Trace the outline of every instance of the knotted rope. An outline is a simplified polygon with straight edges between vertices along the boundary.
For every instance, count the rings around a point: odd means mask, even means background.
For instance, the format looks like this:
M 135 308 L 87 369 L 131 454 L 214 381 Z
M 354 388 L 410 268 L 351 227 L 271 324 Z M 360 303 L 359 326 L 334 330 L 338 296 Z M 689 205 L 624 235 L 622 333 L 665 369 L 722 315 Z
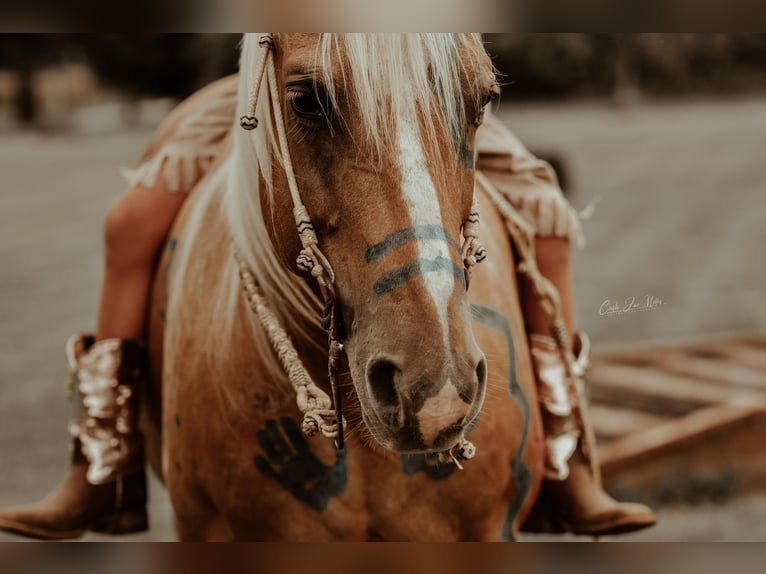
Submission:
M 304 417 L 301 430 L 309 437 L 321 432 L 324 437 L 334 439 L 338 436 L 338 426 L 330 397 L 316 385 L 305 368 L 287 333 L 281 325 L 278 318 L 270 308 L 249 267 L 240 254 L 235 251 L 234 256 L 238 266 L 239 273 L 250 307 L 266 331 L 269 340 L 296 394 L 297 405 Z
M 478 238 L 479 228 L 479 220 L 478 205 L 474 194 L 471 211 L 468 217 L 464 222 L 462 231 L 464 238 L 462 249 L 462 260 L 465 268 L 466 284 L 466 289 L 470 283 L 472 269 L 474 265 L 486 259 L 486 250 L 480 242 Z
M 601 484 L 600 469 L 597 456 L 595 435 L 587 413 L 587 402 L 582 376 L 583 367 L 577 361 L 572 350 L 572 341 L 565 323 L 559 294 L 557 288 L 539 271 L 535 254 L 535 232 L 506 199 L 494 186 L 484 174 L 477 172 L 476 177 L 503 218 L 519 257 L 517 271 L 526 279 L 549 321 L 549 325 L 563 363 L 570 386 L 570 390 L 580 426 L 584 432 L 583 453 L 590 465 L 592 474 L 597 483 Z

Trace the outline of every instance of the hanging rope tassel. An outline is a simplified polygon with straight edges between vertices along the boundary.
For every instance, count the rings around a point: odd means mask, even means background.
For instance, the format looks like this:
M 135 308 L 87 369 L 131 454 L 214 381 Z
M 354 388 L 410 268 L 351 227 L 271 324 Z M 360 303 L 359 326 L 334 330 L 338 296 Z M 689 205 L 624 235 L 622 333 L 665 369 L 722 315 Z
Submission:
M 240 254 L 235 251 L 234 255 L 246 296 L 251 308 L 266 331 L 269 340 L 278 357 L 297 396 L 296 400 L 298 408 L 304 416 L 302 430 L 308 437 L 319 433 L 330 439 L 338 439 L 339 429 L 337 414 L 330 397 L 314 383 L 302 362 L 289 337 L 270 308 L 247 264 Z

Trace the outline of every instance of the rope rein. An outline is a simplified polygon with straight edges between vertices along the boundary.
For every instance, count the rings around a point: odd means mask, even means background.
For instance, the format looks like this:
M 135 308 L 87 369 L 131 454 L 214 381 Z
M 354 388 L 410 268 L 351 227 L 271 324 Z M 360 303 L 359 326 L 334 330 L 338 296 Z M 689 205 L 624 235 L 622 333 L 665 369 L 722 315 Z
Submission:
M 261 49 L 256 68 L 256 82 L 250 95 L 247 113 L 239 118 L 242 129 L 253 130 L 257 128 L 256 108 L 264 76 L 267 78 L 279 145 L 278 152 L 284 168 L 293 205 L 293 214 L 302 247 L 295 264 L 299 270 L 310 274 L 317 281 L 324 304 L 322 327 L 328 332 L 328 374 L 333 398 L 314 383 L 278 317 L 271 309 L 252 271 L 235 246 L 234 255 L 248 303 L 264 329 L 297 396 L 297 405 L 303 416 L 302 431 L 308 436 L 319 434 L 333 440 L 337 449 L 344 448 L 344 430 L 346 423 L 342 413 L 342 396 L 338 381 L 343 346 L 341 334 L 342 327 L 336 303 L 335 278 L 332 266 L 320 249 L 314 226 L 300 195 L 290 155 L 284 117 L 280 100 L 273 54 L 275 47 L 272 34 L 263 34 L 258 42 Z M 479 218 L 475 197 L 471 211 L 462 228 L 464 238 L 462 253 L 467 289 L 473 265 L 486 259 L 486 251 L 478 240 Z M 462 469 L 460 461 L 473 458 L 477 448 L 463 436 L 460 442 L 448 451 L 439 454 L 440 460 L 451 461 Z
M 269 340 L 296 394 L 298 408 L 304 415 L 302 430 L 308 436 L 312 436 L 320 432 L 326 438 L 335 439 L 338 434 L 338 427 L 330 397 L 316 385 L 302 363 L 288 335 L 281 325 L 278 318 L 270 308 L 249 267 L 239 253 L 235 251 L 234 255 L 238 266 L 240 276 L 250 307 L 266 331 Z

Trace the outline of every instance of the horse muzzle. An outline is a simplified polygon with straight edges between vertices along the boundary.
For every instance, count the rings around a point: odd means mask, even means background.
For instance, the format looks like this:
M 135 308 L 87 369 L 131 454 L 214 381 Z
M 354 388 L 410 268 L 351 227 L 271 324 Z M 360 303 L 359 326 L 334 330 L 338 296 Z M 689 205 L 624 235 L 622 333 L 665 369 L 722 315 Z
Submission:
M 438 374 L 431 376 L 417 364 L 407 367 L 406 362 L 393 355 L 379 353 L 367 362 L 364 379 L 365 392 L 361 394 L 363 415 L 374 438 L 389 450 L 402 453 L 427 452 L 437 452 L 448 450 L 458 442 L 466 429 L 477 417 L 483 401 L 486 388 L 487 369 L 485 356 L 477 349 L 475 361 L 458 360 L 440 368 Z M 464 365 L 463 369 L 454 368 L 455 363 Z

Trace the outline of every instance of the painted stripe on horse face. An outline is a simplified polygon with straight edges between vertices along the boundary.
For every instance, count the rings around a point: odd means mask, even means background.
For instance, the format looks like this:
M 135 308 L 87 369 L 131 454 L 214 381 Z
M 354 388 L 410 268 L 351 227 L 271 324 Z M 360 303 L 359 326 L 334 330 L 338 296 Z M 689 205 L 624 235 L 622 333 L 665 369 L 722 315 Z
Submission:
M 443 228 L 439 200 L 425 158 L 417 121 L 413 116 L 400 119 L 398 127 L 398 160 L 401 176 L 403 197 L 409 212 L 412 227 L 436 225 Z M 421 273 L 425 285 L 433 300 L 439 315 L 445 351 L 449 348 L 449 334 L 447 313 L 449 300 L 455 287 L 455 276 L 451 269 L 446 269 L 442 272 Z M 419 261 L 445 259 L 450 261 L 450 245 L 446 240 L 431 237 L 416 239 Z
M 466 286 L 464 269 L 456 265 L 452 260 L 438 257 L 432 260 L 418 258 L 404 266 L 389 272 L 385 274 L 376 281 L 373 286 L 373 292 L 376 297 L 382 297 L 402 287 L 413 278 L 427 273 L 438 272 L 452 272 L 456 281 L 465 289 Z
M 421 226 L 414 226 L 400 230 L 391 234 L 378 243 L 370 246 L 365 251 L 365 261 L 368 263 L 379 261 L 387 255 L 411 241 L 424 240 L 440 240 L 447 241 L 459 258 L 461 254 L 461 248 L 457 243 L 441 225 L 423 225 Z

